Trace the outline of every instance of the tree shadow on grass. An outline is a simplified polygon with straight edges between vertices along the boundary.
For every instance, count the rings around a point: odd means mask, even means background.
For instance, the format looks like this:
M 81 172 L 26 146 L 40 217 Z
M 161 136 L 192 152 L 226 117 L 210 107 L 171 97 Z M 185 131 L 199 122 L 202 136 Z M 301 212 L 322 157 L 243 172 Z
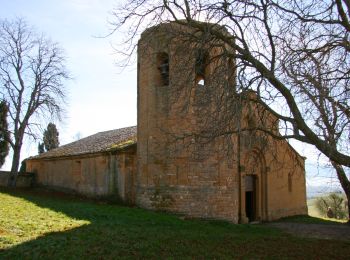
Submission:
M 36 205 L 41 208 L 47 208 L 57 212 L 61 212 L 73 219 L 89 221 L 90 224 L 85 225 L 61 232 L 55 232 L 47 233 L 40 237 L 17 245 L 4 250 L 0 251 L 0 258 L 54 258 L 61 259 L 66 257 L 73 258 L 81 258 L 85 257 L 98 258 L 103 258 L 107 256 L 111 258 L 127 256 L 144 257 L 144 256 L 157 257 L 160 252 L 160 245 L 163 243 L 161 234 L 157 240 L 157 234 L 163 231 L 172 230 L 174 225 L 181 225 L 181 221 L 174 217 L 158 214 L 135 208 L 134 209 L 116 205 L 111 205 L 104 202 L 91 200 L 57 192 L 49 192 L 41 190 L 34 192 L 33 191 L 1 189 L 2 192 L 12 196 L 19 197 Z M 163 220 L 169 218 L 167 222 Z M 153 239 L 148 239 L 150 235 Z
M 56 212 L 61 212 L 74 219 L 87 220 L 90 224 L 64 231 L 47 233 L 33 240 L 27 241 L 4 250 L 0 251 L 0 258 L 9 259 L 34 259 L 38 258 L 51 259 L 59 259 L 96 258 L 100 259 L 127 258 L 221 258 L 279 258 L 283 256 L 305 258 L 309 257 L 320 258 L 335 258 L 339 259 L 350 254 L 350 243 L 318 240 L 297 239 L 274 229 L 257 225 L 235 225 L 221 221 L 182 220 L 174 215 L 157 213 L 141 209 L 131 208 L 83 199 L 63 194 L 38 191 L 14 191 L 1 189 L 0 192 L 13 196 L 19 197 L 31 202 L 42 208 L 48 208 Z

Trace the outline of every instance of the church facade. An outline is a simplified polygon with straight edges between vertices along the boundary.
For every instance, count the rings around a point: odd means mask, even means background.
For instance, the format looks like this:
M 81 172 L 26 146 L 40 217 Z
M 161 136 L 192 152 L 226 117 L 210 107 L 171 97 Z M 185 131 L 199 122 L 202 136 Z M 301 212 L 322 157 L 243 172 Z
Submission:
M 142 34 L 138 44 L 138 115 L 137 138 L 131 134 L 118 139 L 118 144 L 112 141 L 106 147 L 103 154 L 108 159 L 113 153 L 115 166 L 106 171 L 91 173 L 89 176 L 108 174 L 103 184 L 113 188 L 105 189 L 105 195 L 120 194 L 120 188 L 127 195 L 129 202 L 144 208 L 174 212 L 193 217 L 222 219 L 237 223 L 245 223 L 255 221 L 268 221 L 287 216 L 307 214 L 304 157 L 300 156 L 286 141 L 278 137 L 278 121 L 253 91 L 236 91 L 235 63 L 232 54 L 235 52 L 219 41 L 212 40 L 209 34 L 198 33 L 177 24 L 169 23 L 150 28 Z M 51 150 L 52 156 L 42 155 L 31 158 L 27 161 L 27 170 L 36 172 L 39 182 L 48 174 L 53 181 L 59 173 L 52 174 L 49 170 L 43 170 L 45 164 L 60 163 L 73 158 L 67 152 L 64 157 L 56 156 Z M 65 166 L 67 177 L 59 186 L 69 183 L 69 166 Z M 114 180 L 114 185 L 109 185 L 107 180 Z M 52 186 L 49 180 L 45 180 L 45 185 Z M 88 183 L 93 179 L 81 178 Z M 126 164 L 126 158 L 134 163 Z M 136 148 L 126 150 L 129 145 Z M 129 179 L 127 186 L 122 182 Z M 124 174 L 122 179 L 118 177 L 120 173 Z M 84 170 L 80 170 L 80 174 L 84 176 Z M 128 143 L 128 139 L 136 141 Z M 124 165 L 128 165 L 127 172 Z M 65 149 L 63 146 L 56 149 Z

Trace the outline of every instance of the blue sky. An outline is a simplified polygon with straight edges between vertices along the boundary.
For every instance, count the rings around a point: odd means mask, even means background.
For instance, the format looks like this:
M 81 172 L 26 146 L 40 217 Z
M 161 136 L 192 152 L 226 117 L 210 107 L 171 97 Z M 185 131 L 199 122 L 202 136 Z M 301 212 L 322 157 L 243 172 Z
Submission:
M 122 71 L 115 65 L 116 57 L 111 44 L 120 41 L 119 37 L 124 36 L 115 34 L 111 37 L 105 38 L 98 37 L 108 34 L 111 28 L 107 20 L 112 19 L 110 12 L 118 1 L 114 0 L 49 0 L 0 0 L 0 19 L 13 19 L 17 17 L 22 17 L 39 32 L 42 32 L 54 41 L 58 42 L 65 51 L 67 59 L 67 65 L 73 78 L 67 85 L 68 95 L 67 117 L 63 122 L 58 124 L 61 145 L 74 141 L 74 137 L 79 131 L 83 137 L 102 131 L 119 128 L 126 126 L 136 125 L 136 66 L 127 68 Z M 37 154 L 37 144 L 27 141 L 23 150 L 22 159 L 28 156 Z M 9 157 L 5 168 L 9 168 Z
M 78 132 L 84 137 L 98 132 L 127 126 L 136 125 L 136 94 L 136 65 L 127 68 L 122 71 L 115 64 L 117 55 L 110 44 L 122 41 L 123 35 L 115 33 L 112 37 L 102 38 L 97 36 L 107 35 L 111 28 L 107 20 L 114 18 L 109 14 L 118 3 L 116 0 L 5 0 L 0 0 L 0 19 L 12 19 L 18 17 L 22 17 L 39 32 L 43 32 L 54 41 L 58 42 L 65 51 L 68 67 L 74 79 L 67 83 L 68 96 L 67 117 L 62 123 L 58 124 L 61 146 L 74 140 L 75 136 Z M 307 164 L 307 186 L 313 186 L 322 185 L 337 186 L 337 181 L 331 170 L 317 167 L 318 154 L 314 149 L 297 142 L 292 142 L 293 146 L 303 155 L 308 157 Z M 22 153 L 22 159 L 37 154 L 37 144 L 27 140 Z M 3 168 L 7 170 L 10 166 L 10 156 Z

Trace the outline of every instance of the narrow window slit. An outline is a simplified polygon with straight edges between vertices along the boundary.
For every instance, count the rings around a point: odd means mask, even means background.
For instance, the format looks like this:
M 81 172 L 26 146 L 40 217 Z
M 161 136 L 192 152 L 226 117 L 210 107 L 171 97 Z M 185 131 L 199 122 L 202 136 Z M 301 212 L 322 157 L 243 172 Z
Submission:
M 157 67 L 159 71 L 160 75 L 160 80 L 159 85 L 169 85 L 169 58 L 167 53 L 163 52 L 157 55 L 157 62 L 158 66 Z

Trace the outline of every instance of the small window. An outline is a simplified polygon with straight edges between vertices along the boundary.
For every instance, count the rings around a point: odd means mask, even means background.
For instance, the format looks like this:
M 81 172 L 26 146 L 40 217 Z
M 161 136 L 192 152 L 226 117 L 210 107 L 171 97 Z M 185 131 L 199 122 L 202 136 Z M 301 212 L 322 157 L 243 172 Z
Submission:
M 200 49 L 196 51 L 195 71 L 196 76 L 195 78 L 196 84 L 204 86 L 205 84 L 206 78 L 208 73 L 207 72 L 207 68 L 208 64 L 209 56 L 208 52 Z
M 169 57 L 167 53 L 163 52 L 157 55 L 157 66 L 159 73 L 159 85 L 169 85 Z
M 249 116 L 248 114 L 247 119 L 248 128 L 251 130 L 255 129 L 257 126 L 256 118 L 254 116 L 252 112 L 249 112 Z

